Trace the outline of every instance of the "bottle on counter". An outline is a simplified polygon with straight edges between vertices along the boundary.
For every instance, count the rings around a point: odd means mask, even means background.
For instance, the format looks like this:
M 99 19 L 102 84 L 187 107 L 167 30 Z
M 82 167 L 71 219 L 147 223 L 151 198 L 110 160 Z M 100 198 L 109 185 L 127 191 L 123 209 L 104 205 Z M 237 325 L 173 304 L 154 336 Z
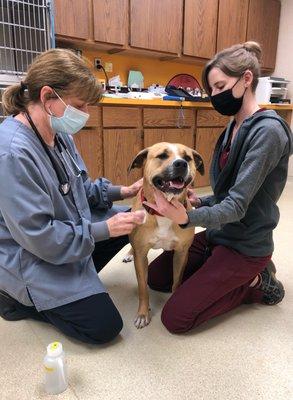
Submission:
M 65 354 L 61 343 L 56 341 L 57 342 L 50 343 L 47 347 L 47 353 L 44 358 L 45 378 L 45 389 L 48 394 L 57 394 L 61 393 L 66 390 L 68 385 L 67 380 L 67 370 L 65 360 Z

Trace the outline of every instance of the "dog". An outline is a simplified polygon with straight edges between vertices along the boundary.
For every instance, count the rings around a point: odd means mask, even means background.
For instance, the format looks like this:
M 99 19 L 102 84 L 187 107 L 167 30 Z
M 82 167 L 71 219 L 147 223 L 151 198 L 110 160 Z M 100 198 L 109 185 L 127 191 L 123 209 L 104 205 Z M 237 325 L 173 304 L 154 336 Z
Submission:
M 129 236 L 133 254 L 138 285 L 139 297 L 139 307 L 134 323 L 137 328 L 142 328 L 150 324 L 151 316 L 149 306 L 149 298 L 147 286 L 147 278 L 148 262 L 147 255 L 150 249 L 174 250 L 173 265 L 173 281 L 172 292 L 174 292 L 180 283 L 187 262 L 188 252 L 194 236 L 194 227 L 183 229 L 171 220 L 156 213 L 156 211 L 143 204 L 143 201 L 154 202 L 154 188 L 161 191 L 169 202 L 174 198 L 181 202 L 189 211 L 192 207 L 187 199 L 187 189 L 192 185 L 197 171 L 202 175 L 204 174 L 204 165 L 202 157 L 196 151 L 181 144 L 173 144 L 165 142 L 160 142 L 139 152 L 129 166 L 128 172 L 134 168 L 143 168 L 143 185 L 136 197 L 131 211 L 145 208 L 145 219 L 143 224 L 136 227 Z

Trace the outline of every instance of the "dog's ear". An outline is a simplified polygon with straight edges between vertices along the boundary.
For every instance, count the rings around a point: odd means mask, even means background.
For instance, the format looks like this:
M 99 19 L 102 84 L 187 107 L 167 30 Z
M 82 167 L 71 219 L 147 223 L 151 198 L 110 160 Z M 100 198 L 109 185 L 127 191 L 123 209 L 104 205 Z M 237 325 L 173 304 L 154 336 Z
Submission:
M 204 175 L 205 171 L 204 164 L 203 160 L 199 153 L 197 153 L 194 149 L 193 151 L 193 157 L 195 162 L 196 168 L 201 175 Z
M 146 158 L 148 154 L 148 148 L 145 149 L 139 152 L 130 164 L 127 170 L 128 174 L 133 168 L 141 168 L 143 165 L 143 163 Z

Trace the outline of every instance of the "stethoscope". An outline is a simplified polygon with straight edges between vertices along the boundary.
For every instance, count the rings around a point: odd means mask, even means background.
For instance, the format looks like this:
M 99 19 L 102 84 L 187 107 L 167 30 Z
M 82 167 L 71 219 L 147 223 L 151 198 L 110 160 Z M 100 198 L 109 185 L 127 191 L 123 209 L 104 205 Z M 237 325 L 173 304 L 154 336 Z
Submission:
M 53 156 L 44 140 L 37 129 L 28 112 L 26 110 L 24 113 L 27 119 L 49 158 L 55 172 L 57 176 L 59 183 L 59 189 L 60 193 L 64 196 L 70 192 L 71 188 L 69 177 L 66 169 L 64 164 L 68 165 L 67 166 L 76 177 L 78 177 L 82 174 L 82 170 L 81 170 L 72 156 L 69 151 L 63 139 L 56 133 L 54 140 L 55 144 L 61 155 L 62 159 L 63 160 L 59 159 L 62 166 L 62 169 L 59 164 Z M 71 167 L 68 163 L 64 154 L 64 150 L 65 151 L 70 160 L 75 170 L 74 172 Z

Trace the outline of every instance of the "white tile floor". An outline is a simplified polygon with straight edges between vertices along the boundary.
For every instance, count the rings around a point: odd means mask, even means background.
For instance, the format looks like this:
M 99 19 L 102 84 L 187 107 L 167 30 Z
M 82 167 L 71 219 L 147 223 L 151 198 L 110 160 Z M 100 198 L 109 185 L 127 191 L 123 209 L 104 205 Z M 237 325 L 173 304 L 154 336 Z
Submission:
M 98 347 L 81 344 L 65 337 L 47 324 L 31 321 L 6 322 L 0 318 L 0 355 L 2 370 L 0 377 L 0 400 L 60 399 L 65 400 L 77 399 L 84 400 L 130 400 L 135 399 L 178 400 L 288 400 L 293 398 L 293 315 L 292 311 L 293 293 L 292 271 L 293 257 L 291 251 L 293 232 L 293 181 L 291 177 L 279 202 L 281 213 L 280 223 L 274 234 L 276 247 L 274 259 L 278 269 L 278 276 L 284 282 L 286 289 L 286 296 L 282 304 L 272 307 L 259 305 L 243 306 L 236 310 L 205 324 L 198 330 L 182 336 L 171 335 L 165 330 L 160 321 L 160 311 L 168 295 L 151 291 L 151 301 L 154 316 L 151 325 L 142 330 L 136 330 L 132 323 L 137 307 L 137 289 L 133 263 L 125 264 L 121 262 L 125 248 L 113 259 L 101 274 L 102 279 L 123 316 L 124 326 L 121 336 L 111 344 Z M 43 387 L 43 370 L 42 361 L 47 343 L 60 339 L 66 351 L 69 371 L 69 388 L 63 394 L 56 396 L 46 396 Z

